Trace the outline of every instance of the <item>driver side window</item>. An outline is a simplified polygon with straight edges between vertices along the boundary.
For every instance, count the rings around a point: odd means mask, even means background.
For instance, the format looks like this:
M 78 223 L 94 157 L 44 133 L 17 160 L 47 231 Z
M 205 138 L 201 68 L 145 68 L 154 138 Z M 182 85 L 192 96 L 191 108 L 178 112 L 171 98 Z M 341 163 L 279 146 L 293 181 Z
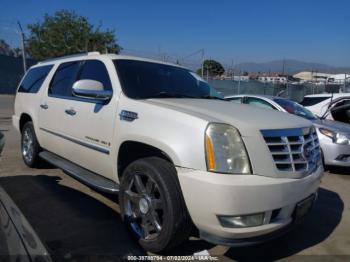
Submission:
M 56 96 L 60 98 L 68 98 L 72 97 L 72 87 L 75 82 L 79 80 L 93 80 L 98 81 L 102 83 L 105 90 L 112 90 L 112 85 L 106 67 L 102 61 L 96 60 L 81 60 L 79 61 L 68 62 L 60 64 L 53 77 L 50 84 L 48 92 L 50 96 Z

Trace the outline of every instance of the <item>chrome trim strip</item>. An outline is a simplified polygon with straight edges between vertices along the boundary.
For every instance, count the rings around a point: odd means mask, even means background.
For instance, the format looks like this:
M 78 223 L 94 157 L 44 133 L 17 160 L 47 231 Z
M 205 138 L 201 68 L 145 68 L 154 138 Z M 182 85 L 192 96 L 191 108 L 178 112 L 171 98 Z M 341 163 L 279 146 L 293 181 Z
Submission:
M 106 149 L 93 145 L 77 140 L 61 134 L 48 130 L 44 128 L 40 128 L 40 130 L 44 131 L 51 134 L 59 137 L 70 141 L 77 144 L 88 148 L 99 152 L 102 153 L 109 155 L 110 153 L 110 151 Z
M 320 159 L 320 147 L 315 128 L 313 127 L 307 127 L 303 128 L 282 129 L 268 130 L 260 130 L 272 156 L 273 161 L 277 170 L 281 173 L 288 173 L 289 177 L 301 177 L 309 174 L 315 171 L 319 164 Z
M 308 127 L 304 128 L 298 128 L 280 129 L 261 130 L 260 131 L 264 137 L 277 137 L 294 136 L 302 136 L 309 133 L 310 132 L 310 128 L 306 128 Z

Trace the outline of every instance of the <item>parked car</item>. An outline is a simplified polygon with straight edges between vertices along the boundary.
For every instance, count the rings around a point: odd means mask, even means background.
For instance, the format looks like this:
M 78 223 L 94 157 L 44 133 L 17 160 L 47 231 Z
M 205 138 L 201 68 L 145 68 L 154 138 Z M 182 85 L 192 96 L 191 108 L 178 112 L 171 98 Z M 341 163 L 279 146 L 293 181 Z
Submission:
M 285 112 L 299 116 L 312 121 L 317 131 L 323 155 L 324 164 L 329 165 L 350 167 L 350 125 L 348 124 L 316 117 L 315 115 L 304 107 L 297 103 L 280 97 L 253 95 L 241 95 L 239 96 L 235 96 L 225 97 L 229 100 L 275 110 Z
M 50 256 L 44 245 L 41 241 L 38 236 L 24 216 L 20 210 L 8 195 L 4 189 L 0 185 L 0 255 L 1 261 L 21 261 L 25 262 L 36 261 L 45 261 L 47 262 L 52 261 Z
M 4 135 L 0 130 L 0 157 L 3 150 L 5 143 L 5 139 Z
M 255 244 L 281 235 L 302 219 L 312 206 L 323 172 L 317 135 L 311 122 L 301 118 L 279 112 L 261 110 L 246 105 L 235 105 L 226 101 L 198 75 L 180 66 L 147 59 L 111 54 L 90 53 L 40 62 L 31 68 L 20 83 L 15 101 L 14 127 L 22 133 L 21 143 L 23 160 L 30 167 L 34 167 L 43 159 L 55 165 L 80 181 L 101 191 L 118 194 L 122 218 L 146 250 L 154 252 L 172 248 L 187 239 L 194 224 L 201 238 L 215 244 L 234 245 Z M 287 154 L 296 156 L 288 161 L 280 159 Z
M 350 93 L 338 93 L 334 94 L 323 94 L 309 95 L 305 96 L 303 100 L 299 103 L 319 117 L 325 118 L 330 120 L 334 120 L 342 122 L 349 123 L 350 125 Z

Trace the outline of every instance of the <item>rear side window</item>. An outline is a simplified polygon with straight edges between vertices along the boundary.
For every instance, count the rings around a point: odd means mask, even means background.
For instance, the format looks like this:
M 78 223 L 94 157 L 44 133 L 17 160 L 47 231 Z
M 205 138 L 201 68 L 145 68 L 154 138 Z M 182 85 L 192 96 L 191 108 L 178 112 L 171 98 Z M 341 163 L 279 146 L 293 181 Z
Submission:
M 98 81 L 102 83 L 104 87 L 105 90 L 112 90 L 111 82 L 105 65 L 104 64 L 104 63 L 98 60 L 86 60 L 83 65 L 81 72 L 80 72 L 77 80 L 83 80 L 85 79 Z
M 51 81 L 48 93 L 52 95 L 68 97 L 72 97 L 72 86 L 76 80 L 78 72 L 79 72 L 80 66 L 81 61 L 73 61 L 75 62 L 71 62 L 63 63 L 58 67 L 52 80 Z
M 299 103 L 302 105 L 307 107 L 308 106 L 312 106 L 321 102 L 330 98 L 331 97 L 304 97 L 304 99 Z
M 52 69 L 53 65 L 48 65 L 46 66 L 36 67 L 29 70 L 25 76 L 18 89 L 19 94 L 20 93 L 37 93 L 40 89 L 43 83 L 51 69 Z

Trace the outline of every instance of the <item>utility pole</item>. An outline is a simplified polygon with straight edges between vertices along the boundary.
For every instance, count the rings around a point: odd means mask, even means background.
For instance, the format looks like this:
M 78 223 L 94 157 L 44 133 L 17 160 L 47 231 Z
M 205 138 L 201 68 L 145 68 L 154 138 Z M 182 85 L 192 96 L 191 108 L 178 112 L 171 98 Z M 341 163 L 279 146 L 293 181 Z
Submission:
M 233 82 L 234 78 L 234 61 L 232 58 L 231 63 L 231 71 L 232 69 L 231 74 L 231 79 Z
M 26 56 L 25 51 L 24 36 L 25 38 L 24 33 L 22 27 L 19 21 L 17 21 L 19 29 L 20 29 L 20 32 L 19 32 L 21 40 L 21 46 L 22 52 L 23 66 L 24 74 L 25 74 L 27 70 L 26 63 Z
M 238 96 L 240 93 L 240 89 L 241 81 L 241 77 L 242 73 L 240 68 L 240 70 L 239 73 L 240 71 L 239 77 L 238 88 L 237 92 L 238 90 Z
M 201 55 L 201 76 L 204 80 L 204 55 L 205 57 L 204 53 L 204 49 L 202 49 L 204 48 L 200 49 L 192 53 L 190 53 L 190 54 L 178 59 L 181 64 L 183 63 L 181 62 L 188 58 L 198 54 L 200 53 Z
M 202 67 L 201 72 L 202 76 L 201 74 L 202 79 L 204 76 L 204 49 L 201 49 L 202 63 Z
M 346 86 L 347 79 L 346 75 L 347 75 L 345 72 L 344 77 L 344 91 L 346 94 Z

